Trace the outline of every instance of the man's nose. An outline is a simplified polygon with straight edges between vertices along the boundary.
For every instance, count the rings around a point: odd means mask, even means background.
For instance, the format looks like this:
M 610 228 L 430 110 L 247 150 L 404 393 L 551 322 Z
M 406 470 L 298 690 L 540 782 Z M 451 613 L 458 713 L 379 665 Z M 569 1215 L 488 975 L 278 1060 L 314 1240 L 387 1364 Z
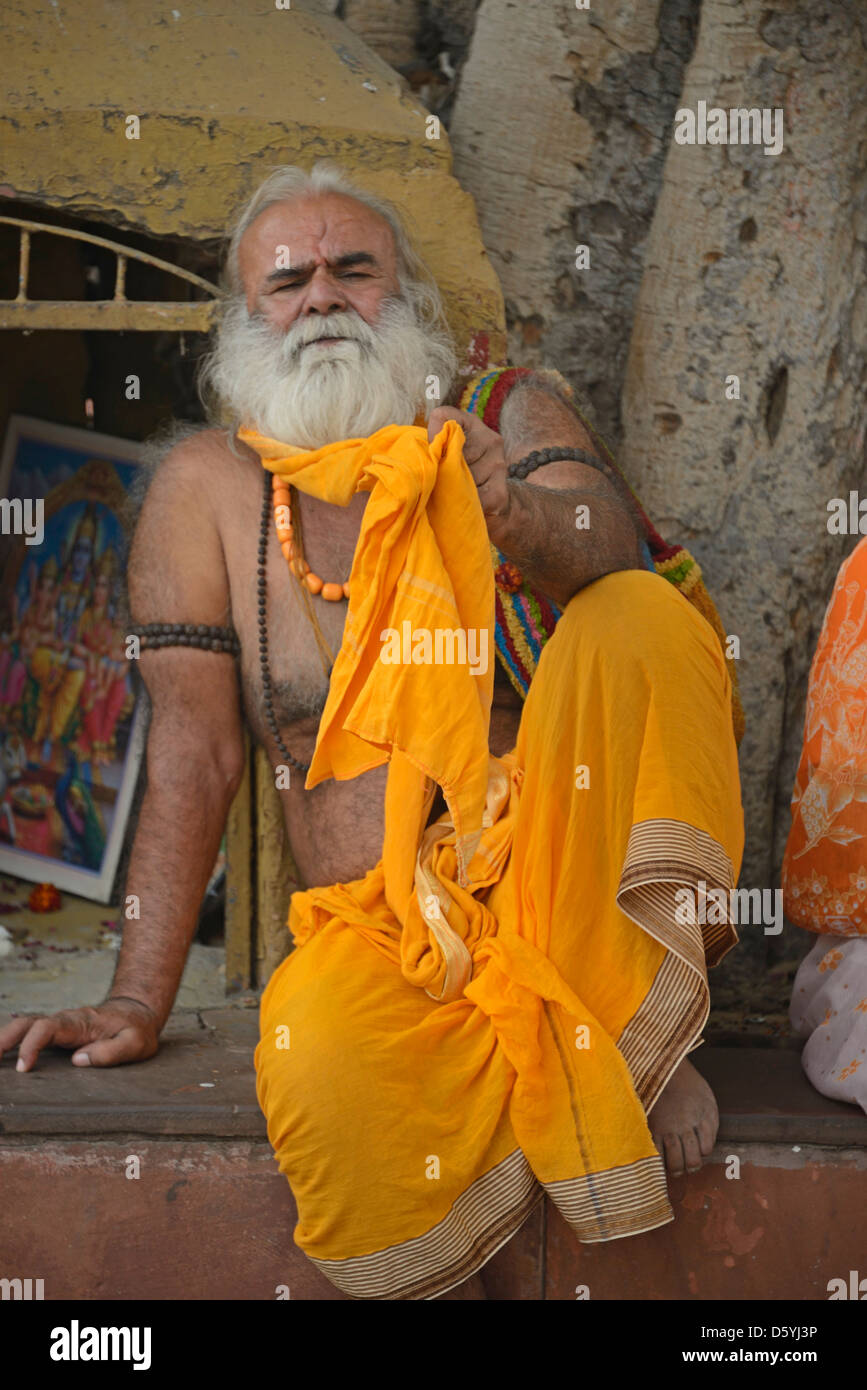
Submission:
M 307 314 L 314 313 L 324 315 L 345 310 L 347 306 L 347 300 L 342 288 L 329 274 L 316 272 L 309 284 L 303 312 Z

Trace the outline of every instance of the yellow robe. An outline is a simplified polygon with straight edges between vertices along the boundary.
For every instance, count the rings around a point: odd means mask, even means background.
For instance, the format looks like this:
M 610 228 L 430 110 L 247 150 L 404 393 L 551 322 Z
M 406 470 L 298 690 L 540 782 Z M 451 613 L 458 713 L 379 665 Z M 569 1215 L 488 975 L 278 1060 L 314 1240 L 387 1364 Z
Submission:
M 649 1230 L 672 1219 L 662 1164 L 645 1117 L 680 1059 L 696 1044 L 708 1012 L 707 970 L 737 939 L 731 924 L 701 926 L 679 907 L 678 891 L 734 887 L 744 843 L 729 679 L 716 635 L 703 617 L 666 580 L 641 570 L 608 575 L 575 595 L 544 650 L 523 711 L 516 748 L 504 758 L 487 757 L 480 840 L 476 832 L 478 805 L 456 784 L 447 787 L 447 814 L 425 829 L 435 770 L 450 758 L 437 729 L 453 730 L 457 682 L 445 680 L 449 667 L 424 667 L 410 748 L 395 749 L 388 774 L 384 859 L 360 881 L 294 894 L 288 920 L 297 948 L 275 972 L 262 998 L 256 1082 L 272 1145 L 298 1204 L 297 1243 L 337 1286 L 357 1298 L 432 1299 L 467 1278 L 512 1236 L 546 1191 L 584 1242 L 604 1241 Z M 426 477 L 420 429 L 332 446 L 350 476 L 376 486 Z M 309 491 L 322 486 L 320 451 L 304 455 L 247 433 L 266 465 Z M 363 659 L 353 644 L 356 567 L 376 562 L 362 532 L 351 577 L 344 656 L 355 671 Z M 448 555 L 451 590 L 463 597 L 462 555 L 488 543 L 473 520 Z M 413 558 L 428 573 L 449 518 L 443 510 Z M 404 700 L 403 668 L 385 667 L 380 701 Z M 403 570 L 382 603 L 424 600 Z M 443 432 L 429 448 L 438 466 L 460 440 Z M 453 480 L 469 505 L 475 489 L 462 458 Z M 316 757 L 339 732 L 325 710 Z M 352 683 L 335 665 L 329 705 Z M 341 715 L 364 745 L 363 723 L 341 704 Z M 348 745 L 367 767 L 372 755 Z

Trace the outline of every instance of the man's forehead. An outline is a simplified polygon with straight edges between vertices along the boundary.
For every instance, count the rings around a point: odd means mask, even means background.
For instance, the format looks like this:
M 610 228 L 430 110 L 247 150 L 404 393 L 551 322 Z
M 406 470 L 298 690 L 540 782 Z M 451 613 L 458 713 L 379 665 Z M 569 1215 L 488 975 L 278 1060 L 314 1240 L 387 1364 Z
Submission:
M 288 198 L 271 206 L 258 216 L 245 232 L 238 247 L 239 266 L 243 279 L 249 274 L 259 274 L 273 267 L 278 247 L 287 246 L 292 260 L 331 259 L 352 251 L 371 251 L 385 268 L 394 263 L 396 252 L 393 233 L 385 218 L 354 198 L 340 194 L 322 194 Z

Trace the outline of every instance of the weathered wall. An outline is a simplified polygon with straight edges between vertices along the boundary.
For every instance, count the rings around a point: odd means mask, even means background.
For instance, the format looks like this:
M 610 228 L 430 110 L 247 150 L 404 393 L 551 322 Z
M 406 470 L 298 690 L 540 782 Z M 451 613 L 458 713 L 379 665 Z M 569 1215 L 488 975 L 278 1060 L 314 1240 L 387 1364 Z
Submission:
M 113 220 L 133 222 L 156 234 L 199 239 L 220 234 L 240 195 L 262 167 L 291 155 L 306 161 L 325 153 L 352 165 L 402 171 L 448 167 L 447 143 L 424 141 L 424 113 L 394 73 L 336 20 L 294 9 L 281 11 L 263 0 L 180 8 L 177 21 L 142 0 L 130 0 L 121 7 L 97 0 L 59 16 L 41 0 L 5 14 L 7 82 L 3 113 L 5 179 L 32 198 L 82 214 L 114 208 Z M 124 138 L 124 120 L 130 114 L 141 118 L 141 140 Z M 47 160 L 48 145 L 65 157 Z
M 519 6 L 508 0 L 481 0 L 449 123 L 457 175 L 476 200 L 485 241 L 504 290 L 512 361 L 557 366 L 586 397 L 661 531 L 695 552 L 729 631 L 742 639 L 740 673 L 748 728 L 741 759 L 748 830 L 743 882 L 759 886 L 777 882 L 801 729 L 808 667 L 836 568 L 855 540 L 827 536 L 826 502 L 865 481 L 865 423 L 867 168 L 867 11 L 853 0 L 652 0 L 643 5 Z M 675 111 L 702 99 L 721 106 L 784 107 L 786 145 L 776 158 L 755 147 L 680 147 L 672 141 Z M 741 400 L 725 400 L 724 377 L 740 375 Z M 590 269 L 575 269 L 575 246 L 590 245 Z M 354 0 L 362 11 L 381 12 L 388 0 Z M 449 14 L 448 0 L 429 0 L 427 15 Z
M 403 207 L 423 253 L 442 286 L 451 323 L 464 347 L 486 334 L 474 351 L 502 355 L 502 297 L 479 234 L 472 200 L 452 176 L 448 135 L 429 138 L 426 111 L 400 77 L 336 19 L 298 7 L 278 11 L 271 0 L 209 0 L 208 6 L 163 11 L 142 0 L 59 9 L 44 0 L 13 5 L 4 12 L 6 93 L 0 104 L 0 194 L 167 237 L 207 241 L 221 235 L 229 218 L 274 164 L 330 158 Z M 139 117 L 140 139 L 126 139 L 126 117 Z
M 179 1299 L 338 1301 L 346 1300 L 299 1250 L 292 1238 L 298 1212 L 265 1140 L 171 1139 L 132 1134 L 120 1141 L 88 1138 L 4 1140 L 0 1148 L 6 1204 L 2 1253 L 4 1277 L 43 1278 L 43 1299 Z M 586 1286 L 591 1300 L 826 1300 L 829 1282 L 863 1266 L 865 1153 L 861 1150 L 756 1143 L 719 1146 L 702 1171 L 671 1183 L 675 1222 L 629 1240 L 628 1254 L 621 1241 L 582 1246 L 548 1199 L 545 1225 L 537 1208 L 514 1239 L 482 1271 L 489 1299 L 516 1301 L 575 1301 L 578 1285 Z M 739 1181 L 725 1180 L 732 1151 L 742 1164 Z M 130 1156 L 140 1159 L 141 1179 L 127 1181 Z
M 159 1054 L 142 1067 L 72 1069 L 68 1055 L 47 1051 L 33 1075 L 15 1078 L 7 1062 L 0 1074 L 0 1162 L 4 1179 L 0 1266 L 5 1277 L 44 1279 L 44 1298 L 275 1298 L 278 1285 L 288 1285 L 292 1301 L 340 1296 L 291 1240 L 297 1214 L 286 1179 L 277 1170 L 255 1094 L 253 1056 L 259 1033 L 256 1013 L 243 1007 L 172 1013 Z M 829 1281 L 859 1267 L 867 1237 L 865 1117 L 859 1109 L 817 1095 L 803 1075 L 796 1052 L 700 1048 L 695 1062 L 720 1099 L 720 1141 L 702 1170 L 669 1181 L 674 1222 L 624 1241 L 580 1245 L 550 1200 L 483 1269 L 488 1299 L 574 1301 L 578 1284 L 587 1285 L 591 1299 L 827 1299 Z M 138 1177 L 130 1177 L 130 1155 L 139 1159 Z M 730 1158 L 740 1161 L 735 1181 Z

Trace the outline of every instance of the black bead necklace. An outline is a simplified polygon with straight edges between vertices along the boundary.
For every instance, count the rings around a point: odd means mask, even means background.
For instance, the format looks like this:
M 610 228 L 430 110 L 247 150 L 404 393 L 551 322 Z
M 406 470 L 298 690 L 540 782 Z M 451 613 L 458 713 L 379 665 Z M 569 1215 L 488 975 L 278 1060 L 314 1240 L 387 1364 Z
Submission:
M 272 735 L 283 757 L 289 765 L 305 774 L 309 771 L 310 765 L 298 760 L 290 753 L 283 740 L 277 724 L 274 708 L 271 675 L 268 663 L 268 643 L 266 605 L 266 558 L 272 511 L 272 478 L 269 471 L 264 470 L 264 493 L 258 555 L 258 621 L 260 665 L 267 721 Z

